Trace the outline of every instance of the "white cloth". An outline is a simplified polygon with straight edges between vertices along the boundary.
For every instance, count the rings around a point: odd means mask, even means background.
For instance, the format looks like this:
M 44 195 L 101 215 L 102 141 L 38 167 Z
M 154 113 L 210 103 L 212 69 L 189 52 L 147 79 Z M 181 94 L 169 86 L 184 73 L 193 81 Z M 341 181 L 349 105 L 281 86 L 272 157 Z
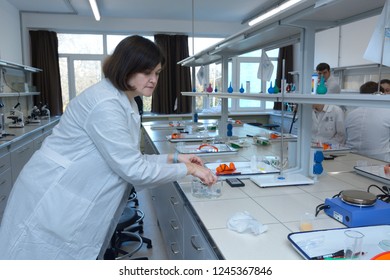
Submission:
M 324 105 L 324 109 L 320 112 L 316 112 L 313 108 L 312 115 L 312 142 L 318 142 L 335 144 L 344 145 L 346 136 L 345 130 L 344 119 L 344 113 L 342 109 L 338 106 L 332 105 Z
M 385 65 L 390 67 L 390 0 L 387 0 L 383 8 L 375 28 L 363 57 L 363 58 L 368 60 L 374 62 Z M 381 56 L 383 52 L 383 57 Z
M 138 186 L 146 186 L 150 184 L 171 182 L 185 177 L 187 170 L 185 164 L 167 164 L 167 155 L 142 155 L 139 150 L 140 128 L 140 118 L 135 100 L 130 101 L 125 94 L 115 89 L 109 81 L 104 79 L 81 94 L 71 101 L 57 126 L 53 128 L 53 132 L 44 142 L 41 149 L 36 152 L 22 170 L 11 192 L 0 228 L 0 259 L 96 259 L 102 249 L 103 253 L 122 212 L 129 192 L 128 183 Z
M 241 212 L 237 212 L 228 220 L 227 225 L 228 229 L 241 233 L 248 232 L 248 231 L 253 233 L 254 235 L 258 235 L 268 230 L 268 226 L 262 224 L 255 219 L 249 212 L 245 211 Z
M 335 78 L 331 75 L 325 82 L 325 84 L 327 88 L 327 93 L 340 93 L 341 91 L 340 87 L 338 83 Z
M 345 123 L 347 136 L 346 145 L 355 151 L 363 155 L 390 162 L 390 109 L 378 108 L 364 108 L 360 107 L 351 111 L 347 114 Z
M 268 81 L 271 79 L 274 68 L 274 66 L 264 50 L 262 50 L 261 60 L 259 66 L 257 76 L 257 78 L 262 80 L 264 81 Z

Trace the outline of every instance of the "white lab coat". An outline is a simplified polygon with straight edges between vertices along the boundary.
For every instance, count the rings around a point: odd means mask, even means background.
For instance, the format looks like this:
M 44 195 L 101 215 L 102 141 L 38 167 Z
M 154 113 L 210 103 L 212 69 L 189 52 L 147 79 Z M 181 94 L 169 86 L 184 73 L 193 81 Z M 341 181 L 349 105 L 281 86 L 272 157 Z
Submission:
M 366 108 L 358 107 L 347 114 L 345 123 L 347 136 L 346 145 L 355 151 L 363 155 L 390 162 L 390 109 L 380 108 Z
M 339 107 L 334 105 L 324 105 L 324 109 L 320 112 L 316 112 L 313 108 L 312 115 L 312 142 L 318 142 L 334 144 L 343 145 L 345 141 L 346 136 L 344 122 L 344 114 L 343 110 Z
M 134 99 L 130 102 L 125 94 L 115 89 L 109 81 L 104 79 L 81 94 L 70 102 L 58 125 L 54 127 L 53 132 L 44 142 L 41 149 L 36 152 L 22 170 L 11 192 L 0 228 L 0 259 L 95 259 L 103 254 L 124 207 L 129 193 L 128 183 L 139 185 L 161 184 L 181 179 L 186 176 L 187 170 L 185 164 L 167 164 L 167 155 L 142 155 L 139 150 L 140 128 L 140 117 Z
M 336 80 L 333 76 L 329 76 L 329 77 L 325 83 L 325 84 L 327 88 L 327 93 L 340 93 L 341 91 L 341 90 L 340 86 Z

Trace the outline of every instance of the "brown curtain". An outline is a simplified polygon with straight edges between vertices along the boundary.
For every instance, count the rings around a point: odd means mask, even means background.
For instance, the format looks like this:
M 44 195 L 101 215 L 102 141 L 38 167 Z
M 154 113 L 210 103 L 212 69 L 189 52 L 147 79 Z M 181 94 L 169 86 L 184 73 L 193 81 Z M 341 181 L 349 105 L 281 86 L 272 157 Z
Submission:
M 179 65 L 176 63 L 189 56 L 188 43 L 188 36 L 184 35 L 171 35 L 157 34 L 154 37 L 156 43 L 162 50 L 166 58 L 166 64 L 163 70 L 160 74 L 158 84 L 152 98 L 152 106 L 151 111 L 154 113 L 170 114 L 175 113 L 179 114 L 184 113 L 190 113 L 192 107 L 191 105 L 192 101 L 191 97 L 184 96 L 180 95 L 182 91 L 191 91 L 191 83 L 190 68 Z M 177 108 L 174 107 L 177 99 Z
M 31 66 L 42 69 L 43 71 L 33 75 L 33 84 L 36 85 L 37 89 L 41 94 L 38 96 L 34 96 L 34 102 L 38 107 L 40 104 L 47 105 L 52 115 L 61 115 L 63 112 L 62 95 L 61 88 L 59 64 L 58 49 L 58 41 L 56 32 L 46 31 L 30 31 L 31 55 Z
M 279 49 L 279 52 L 277 68 L 276 83 L 278 87 L 282 90 L 281 87 L 281 83 L 283 68 L 283 60 L 285 60 L 285 67 L 284 76 L 286 80 L 286 83 L 291 83 L 293 82 L 293 78 L 292 74 L 287 73 L 293 71 L 294 64 L 293 63 L 293 45 L 288 45 L 290 46 L 283 47 Z M 281 102 L 274 102 L 274 110 L 281 110 Z

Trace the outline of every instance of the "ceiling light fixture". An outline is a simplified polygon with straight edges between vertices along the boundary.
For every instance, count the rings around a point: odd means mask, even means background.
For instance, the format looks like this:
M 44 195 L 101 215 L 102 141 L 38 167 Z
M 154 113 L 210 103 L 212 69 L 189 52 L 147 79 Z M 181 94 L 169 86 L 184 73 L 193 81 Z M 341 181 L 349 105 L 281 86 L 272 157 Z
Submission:
M 259 16 L 248 22 L 248 26 L 252 26 L 269 18 L 283 11 L 304 0 L 289 0 L 267 12 Z
M 96 21 L 100 21 L 100 15 L 99 10 L 97 5 L 96 0 L 89 0 L 90 5 L 94 15 Z

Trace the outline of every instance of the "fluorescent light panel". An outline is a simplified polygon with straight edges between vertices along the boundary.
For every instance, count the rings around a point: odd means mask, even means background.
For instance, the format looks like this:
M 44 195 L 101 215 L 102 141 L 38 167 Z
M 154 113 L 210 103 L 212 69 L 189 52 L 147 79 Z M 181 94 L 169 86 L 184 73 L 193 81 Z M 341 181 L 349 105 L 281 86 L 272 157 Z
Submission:
M 89 0 L 90 5 L 94 15 L 96 21 L 100 21 L 100 13 L 97 5 L 96 0 Z
M 284 3 L 265 13 L 259 16 L 248 22 L 248 26 L 252 26 L 269 18 L 283 11 L 300 2 L 304 0 L 290 0 L 286 2 L 284 2 Z

